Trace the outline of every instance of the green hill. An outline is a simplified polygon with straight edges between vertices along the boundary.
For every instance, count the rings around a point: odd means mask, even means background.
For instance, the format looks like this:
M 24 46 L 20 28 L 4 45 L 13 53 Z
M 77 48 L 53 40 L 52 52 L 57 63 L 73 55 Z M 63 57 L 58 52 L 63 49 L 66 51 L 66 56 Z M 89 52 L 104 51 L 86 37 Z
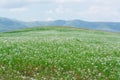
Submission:
M 83 29 L 66 27 L 43 27 L 39 28 L 32 28 L 14 31 L 10 32 L 0 33 L 0 80 L 120 80 L 120 33 L 105 32 L 92 30 Z

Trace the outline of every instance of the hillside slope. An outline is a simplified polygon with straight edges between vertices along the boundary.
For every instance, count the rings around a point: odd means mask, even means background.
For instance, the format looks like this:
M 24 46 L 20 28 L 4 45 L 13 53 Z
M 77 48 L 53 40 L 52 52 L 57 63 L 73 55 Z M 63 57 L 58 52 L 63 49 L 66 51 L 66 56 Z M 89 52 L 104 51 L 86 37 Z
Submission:
M 81 80 L 120 80 L 120 44 L 120 33 L 115 33 L 98 31 L 82 29 L 77 28 L 61 27 L 44 27 L 40 28 L 33 28 L 15 31 L 3 33 L 0 33 L 0 80 L 52 80 Z

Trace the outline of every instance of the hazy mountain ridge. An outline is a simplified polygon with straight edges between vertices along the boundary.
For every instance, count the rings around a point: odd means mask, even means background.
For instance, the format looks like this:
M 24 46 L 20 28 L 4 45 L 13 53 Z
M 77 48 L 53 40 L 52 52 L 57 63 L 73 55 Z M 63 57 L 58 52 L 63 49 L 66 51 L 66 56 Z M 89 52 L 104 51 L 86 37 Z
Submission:
M 18 29 L 27 27 L 23 22 L 19 21 L 6 18 L 0 18 L 0 31 L 6 31 Z
M 120 22 L 91 22 L 79 20 L 68 20 L 70 21 L 62 20 L 48 21 L 40 21 L 26 22 L 19 21 L 6 18 L 0 18 L 0 32 L 5 31 L 13 30 L 18 29 L 30 27 L 34 27 L 37 26 L 35 27 L 40 26 L 68 26 L 80 28 L 84 28 L 98 30 L 112 31 L 116 32 L 120 32 Z

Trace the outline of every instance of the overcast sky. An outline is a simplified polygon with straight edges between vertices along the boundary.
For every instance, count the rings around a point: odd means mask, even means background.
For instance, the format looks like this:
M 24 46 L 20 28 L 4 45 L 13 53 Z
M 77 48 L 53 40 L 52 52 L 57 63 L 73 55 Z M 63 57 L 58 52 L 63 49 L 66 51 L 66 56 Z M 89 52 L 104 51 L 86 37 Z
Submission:
M 38 21 L 51 20 L 57 20 L 61 19 L 68 20 L 77 19 L 89 21 L 110 21 L 114 22 L 115 21 L 120 22 L 120 0 L 0 0 L 0 17 L 5 17 L 19 20 L 26 21 L 33 21 L 40 20 Z

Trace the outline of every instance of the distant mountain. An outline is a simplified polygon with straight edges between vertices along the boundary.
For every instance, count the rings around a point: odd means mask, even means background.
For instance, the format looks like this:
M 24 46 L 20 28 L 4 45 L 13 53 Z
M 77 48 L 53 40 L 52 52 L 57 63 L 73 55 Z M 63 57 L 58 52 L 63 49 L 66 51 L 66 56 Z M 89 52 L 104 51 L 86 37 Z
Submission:
M 53 21 L 48 21 L 34 22 L 30 22 L 26 23 L 28 27 L 29 25 L 29 27 L 36 26 L 68 26 L 80 28 L 84 28 L 96 30 L 112 31 L 115 32 L 120 32 L 120 22 L 91 22 L 79 20 L 72 20 L 68 21 L 62 20 L 57 20 Z
M 6 18 L 2 18 L 1 16 L 0 21 L 0 32 L 3 31 L 7 31 L 12 30 L 19 29 L 27 27 L 24 23 L 19 21 Z
M 79 20 L 68 20 L 70 21 L 62 20 L 48 21 L 42 21 L 28 22 L 24 22 L 10 19 L 6 18 L 0 18 L 0 32 L 4 31 L 8 31 L 18 29 L 30 27 L 46 26 L 68 26 L 80 28 L 92 29 L 97 30 L 103 30 L 107 31 L 120 32 L 120 22 L 91 22 Z

